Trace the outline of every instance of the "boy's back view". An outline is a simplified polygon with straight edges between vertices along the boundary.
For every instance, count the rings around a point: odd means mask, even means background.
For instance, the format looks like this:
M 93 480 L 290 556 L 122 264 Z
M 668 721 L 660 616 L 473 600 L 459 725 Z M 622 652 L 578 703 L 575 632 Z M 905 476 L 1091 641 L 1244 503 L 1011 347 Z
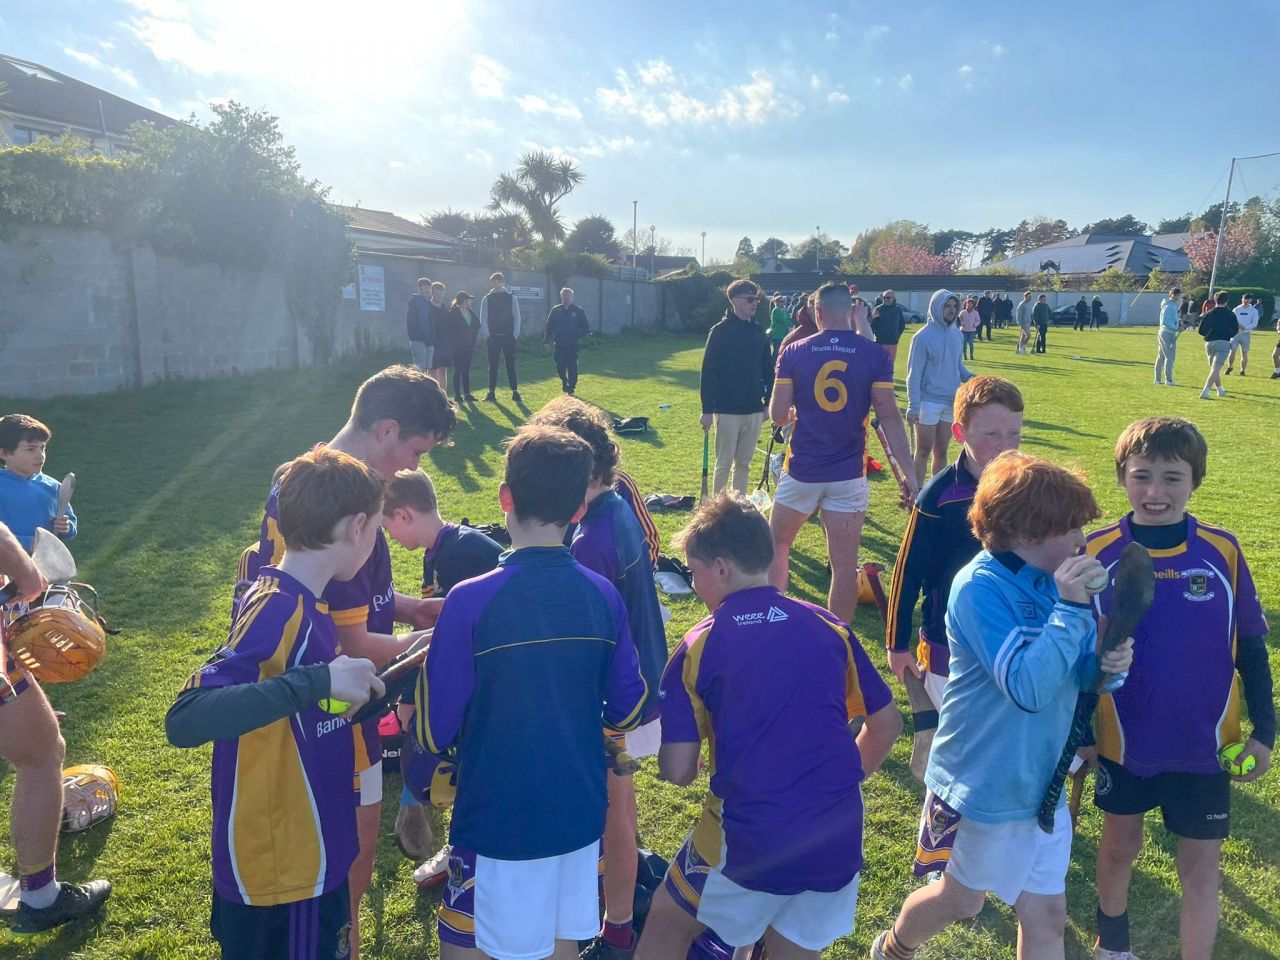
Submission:
M 646 693 L 622 600 L 611 584 L 574 561 L 562 543 L 568 524 L 580 518 L 592 463 L 591 446 L 564 430 L 525 427 L 509 445 L 500 497 L 514 548 L 491 573 L 455 586 L 443 608 L 417 690 L 416 736 L 424 749 L 438 755 L 457 753 L 457 795 L 451 827 L 450 877 L 440 910 L 438 927 L 444 960 L 487 955 L 495 960 L 577 956 L 576 941 L 593 938 L 598 928 L 597 865 L 607 803 L 601 725 L 627 731 L 637 724 Z

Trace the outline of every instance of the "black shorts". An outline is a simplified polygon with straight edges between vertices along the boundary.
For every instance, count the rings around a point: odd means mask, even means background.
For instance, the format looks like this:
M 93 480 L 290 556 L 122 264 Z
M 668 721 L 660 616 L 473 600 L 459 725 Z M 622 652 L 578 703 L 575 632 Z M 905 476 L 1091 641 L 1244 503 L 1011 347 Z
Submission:
M 1177 836 L 1190 839 L 1220 840 L 1229 837 L 1229 819 L 1230 778 L 1225 772 L 1210 775 L 1178 772 L 1163 773 L 1152 777 L 1141 777 L 1128 771 L 1121 765 L 1100 757 L 1095 783 L 1095 805 L 1106 813 L 1122 815 L 1142 814 L 1159 807 L 1166 828 Z
M 214 893 L 210 927 L 213 938 L 221 945 L 223 960 L 345 960 L 350 954 L 350 907 L 348 885 L 345 880 L 339 887 L 317 898 L 274 906 L 248 906 L 227 900 Z

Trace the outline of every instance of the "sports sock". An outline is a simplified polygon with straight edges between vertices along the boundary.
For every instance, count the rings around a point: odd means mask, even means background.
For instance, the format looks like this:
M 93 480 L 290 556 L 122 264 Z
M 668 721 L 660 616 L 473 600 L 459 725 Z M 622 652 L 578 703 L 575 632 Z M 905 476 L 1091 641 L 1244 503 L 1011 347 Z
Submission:
M 44 909 L 52 905 L 56 899 L 59 891 L 54 862 L 50 862 L 47 866 L 32 872 L 20 872 L 20 901 L 33 909 Z
M 1118 916 L 1113 917 L 1108 915 L 1099 907 L 1096 913 L 1096 920 L 1099 937 L 1099 944 L 1102 948 L 1115 952 L 1124 953 L 1129 951 L 1131 947 L 1129 921 L 1127 910 Z
M 888 960 L 913 960 L 920 947 L 908 948 L 897 939 L 896 926 L 887 931 L 882 944 L 882 951 Z
M 630 949 L 634 942 L 634 932 L 632 918 L 628 917 L 623 921 L 616 923 L 605 919 L 601 933 L 601 938 L 611 945 L 623 950 Z

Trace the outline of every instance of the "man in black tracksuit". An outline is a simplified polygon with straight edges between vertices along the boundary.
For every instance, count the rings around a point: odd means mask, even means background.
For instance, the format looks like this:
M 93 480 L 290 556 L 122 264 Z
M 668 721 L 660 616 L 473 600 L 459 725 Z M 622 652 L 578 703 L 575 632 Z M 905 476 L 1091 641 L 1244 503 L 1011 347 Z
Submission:
M 1087 327 L 1090 315 L 1090 308 L 1086 298 L 1082 295 L 1075 305 L 1076 321 L 1073 330 L 1082 330 Z
M 560 292 L 561 302 L 548 313 L 544 334 L 544 349 L 554 343 L 554 357 L 563 392 L 569 395 L 574 395 L 578 378 L 578 353 L 580 339 L 590 335 L 587 315 L 582 308 L 574 303 L 574 291 L 566 286 Z
M 985 337 L 987 341 L 991 341 L 992 320 L 994 312 L 994 302 L 989 291 L 984 291 L 983 296 L 977 301 L 977 309 L 980 319 L 978 331 L 978 339 L 982 339 L 982 331 L 985 330 Z
M 714 490 L 717 494 L 726 486 L 732 466 L 734 487 L 742 494 L 747 492 L 751 460 L 760 437 L 765 405 L 772 380 L 771 347 L 768 332 L 754 320 L 756 305 L 762 297 L 761 289 L 751 280 L 739 279 L 730 284 L 726 292 L 731 305 L 724 317 L 711 328 L 706 344 L 701 371 L 702 428 L 706 431 L 716 424 Z
M 487 401 L 494 401 L 497 382 L 499 357 L 504 357 L 509 386 L 512 391 L 512 400 L 519 402 L 521 398 L 519 394 L 515 361 L 515 349 L 521 328 L 521 313 L 518 299 L 507 290 L 504 276 L 498 271 L 489 277 L 493 288 L 484 297 L 481 304 L 480 319 L 481 334 L 486 337 L 489 365 L 489 381 Z

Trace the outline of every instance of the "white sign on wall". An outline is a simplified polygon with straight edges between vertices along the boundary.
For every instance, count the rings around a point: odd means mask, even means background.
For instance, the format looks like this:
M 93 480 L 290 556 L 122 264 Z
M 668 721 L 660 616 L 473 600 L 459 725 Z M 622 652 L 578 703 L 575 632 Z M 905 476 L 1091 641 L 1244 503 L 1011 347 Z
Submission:
M 347 300 L 356 300 L 356 287 L 355 283 L 348 283 L 343 285 L 342 290 L 342 299 Z
M 508 290 L 516 297 L 523 299 L 534 300 L 540 300 L 544 299 L 544 288 L 538 287 L 512 286 L 508 286 Z
M 358 266 L 359 298 L 361 311 L 385 311 L 385 291 L 384 272 L 382 266 L 362 265 Z

